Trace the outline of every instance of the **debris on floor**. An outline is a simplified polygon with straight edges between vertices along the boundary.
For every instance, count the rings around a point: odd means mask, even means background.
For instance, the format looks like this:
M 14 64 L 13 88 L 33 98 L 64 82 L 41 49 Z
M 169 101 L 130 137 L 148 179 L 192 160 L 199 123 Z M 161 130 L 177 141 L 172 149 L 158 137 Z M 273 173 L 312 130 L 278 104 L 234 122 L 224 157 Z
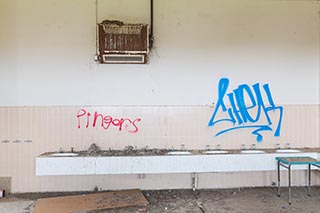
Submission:
M 320 206 L 320 186 L 312 186 L 311 196 L 307 196 L 306 187 L 293 187 L 293 201 L 291 205 L 288 204 L 288 190 L 284 190 L 281 197 L 277 197 L 277 187 L 264 187 L 229 189 L 201 189 L 194 191 L 191 189 L 151 190 L 147 190 L 142 192 L 144 196 L 149 202 L 147 205 L 127 206 L 116 208 L 95 210 L 83 211 L 79 211 L 76 213 L 164 213 L 168 212 L 175 213 L 185 212 L 200 213 L 223 212 L 233 213 L 237 212 L 241 213 L 254 212 L 319 212 Z M 34 212 L 34 207 L 37 200 L 41 198 L 81 195 L 85 196 L 91 193 L 96 194 L 98 192 L 87 191 L 85 192 L 43 192 L 7 194 L 5 198 L 0 199 L 0 213 L 40 213 L 50 213 L 48 205 L 46 210 L 41 212 L 41 208 L 38 212 Z M 77 205 L 81 205 L 78 199 Z
M 132 190 L 127 190 L 107 192 L 90 194 L 77 195 L 67 196 L 48 198 L 38 199 L 35 205 L 34 213 L 69 213 L 83 211 L 88 211 L 109 209 L 125 207 L 138 206 L 144 206 L 148 205 L 148 202 L 140 190 L 136 189 Z

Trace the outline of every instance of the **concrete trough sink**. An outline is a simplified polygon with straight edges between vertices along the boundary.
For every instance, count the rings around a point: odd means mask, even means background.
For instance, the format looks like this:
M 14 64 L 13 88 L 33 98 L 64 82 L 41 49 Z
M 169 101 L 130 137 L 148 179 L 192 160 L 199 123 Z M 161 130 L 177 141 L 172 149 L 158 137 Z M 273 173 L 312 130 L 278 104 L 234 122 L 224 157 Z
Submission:
M 114 174 L 152 174 L 175 173 L 195 173 L 218 172 L 229 172 L 262 171 L 276 171 L 276 157 L 298 156 L 295 152 L 289 153 L 266 152 L 264 153 L 259 150 L 243 150 L 247 152 L 234 152 L 227 153 L 223 150 L 208 150 L 207 153 L 203 152 L 177 151 L 172 151 L 171 154 L 166 153 L 162 155 L 144 156 L 71 156 L 67 154 L 61 156 L 62 152 L 58 155 L 42 155 L 36 158 L 36 176 L 51 175 L 91 175 Z M 299 156 L 307 156 L 315 158 L 320 158 L 320 154 L 316 152 L 299 152 Z M 303 167 L 296 166 L 293 170 L 298 170 Z

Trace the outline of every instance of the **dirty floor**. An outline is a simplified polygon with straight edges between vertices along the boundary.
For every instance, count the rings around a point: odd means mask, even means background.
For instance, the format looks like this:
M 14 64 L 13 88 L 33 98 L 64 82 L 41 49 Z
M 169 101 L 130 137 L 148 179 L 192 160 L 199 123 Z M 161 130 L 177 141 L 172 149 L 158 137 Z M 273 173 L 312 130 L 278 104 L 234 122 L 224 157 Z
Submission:
M 173 212 L 176 213 L 198 213 L 221 212 L 235 212 L 239 213 L 243 212 L 247 213 L 254 212 L 264 213 L 265 212 L 312 212 L 316 213 L 320 212 L 320 187 L 312 187 L 311 197 L 307 196 L 307 189 L 304 187 L 294 187 L 292 190 L 293 201 L 292 205 L 288 205 L 288 193 L 287 188 L 282 188 L 282 195 L 279 199 L 276 194 L 277 189 L 273 187 L 266 188 L 244 188 L 234 189 L 212 190 L 198 190 L 194 192 L 191 190 L 171 190 L 149 191 L 142 191 L 149 202 L 148 206 L 131 207 L 118 209 L 105 210 L 85 212 L 80 213 L 129 213 L 133 212 L 142 213 L 146 212 L 155 213 Z M 36 193 L 12 194 L 0 199 L 0 213 L 32 213 L 35 202 L 38 198 L 80 194 L 80 192 L 73 192 L 71 193 Z

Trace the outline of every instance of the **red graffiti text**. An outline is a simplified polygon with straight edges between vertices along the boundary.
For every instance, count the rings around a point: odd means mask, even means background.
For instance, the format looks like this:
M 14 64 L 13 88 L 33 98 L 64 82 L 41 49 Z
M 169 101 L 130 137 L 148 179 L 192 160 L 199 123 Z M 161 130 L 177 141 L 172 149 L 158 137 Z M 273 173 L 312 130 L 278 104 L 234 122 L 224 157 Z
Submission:
M 80 128 L 84 124 L 85 128 L 99 126 L 106 130 L 111 126 L 117 127 L 119 132 L 120 131 L 125 130 L 130 133 L 137 133 L 139 130 L 137 125 L 141 120 L 141 118 L 137 118 L 133 120 L 132 120 L 128 118 L 113 118 L 112 116 L 106 115 L 101 114 L 97 112 L 95 112 L 92 114 L 85 109 L 80 109 L 77 114 L 78 124 L 78 128 Z

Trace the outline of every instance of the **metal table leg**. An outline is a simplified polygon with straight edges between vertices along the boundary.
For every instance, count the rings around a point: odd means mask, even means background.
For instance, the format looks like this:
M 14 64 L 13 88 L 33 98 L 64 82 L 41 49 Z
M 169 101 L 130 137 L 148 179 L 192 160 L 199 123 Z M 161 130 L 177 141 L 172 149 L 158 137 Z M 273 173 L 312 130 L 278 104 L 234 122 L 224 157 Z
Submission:
M 280 198 L 280 168 L 281 166 L 287 169 L 288 169 L 288 195 L 289 205 L 291 205 L 292 201 L 292 197 L 291 178 L 291 165 L 299 165 L 297 164 L 304 165 L 308 165 L 308 196 L 311 196 L 311 167 L 314 166 L 320 168 L 320 161 L 317 160 L 310 157 L 300 157 L 291 157 L 295 160 L 290 160 L 286 158 L 292 158 L 290 157 L 284 158 L 278 157 L 276 158 L 277 162 L 277 166 L 278 184 L 278 195 Z
M 289 194 L 289 203 L 291 206 L 291 198 L 292 200 L 291 193 L 291 165 L 289 165 L 288 168 L 288 180 Z
M 311 196 L 310 190 L 311 180 L 311 164 L 308 164 L 308 196 Z
M 277 164 L 277 168 L 278 182 L 278 197 L 280 197 L 280 161 L 278 161 Z

